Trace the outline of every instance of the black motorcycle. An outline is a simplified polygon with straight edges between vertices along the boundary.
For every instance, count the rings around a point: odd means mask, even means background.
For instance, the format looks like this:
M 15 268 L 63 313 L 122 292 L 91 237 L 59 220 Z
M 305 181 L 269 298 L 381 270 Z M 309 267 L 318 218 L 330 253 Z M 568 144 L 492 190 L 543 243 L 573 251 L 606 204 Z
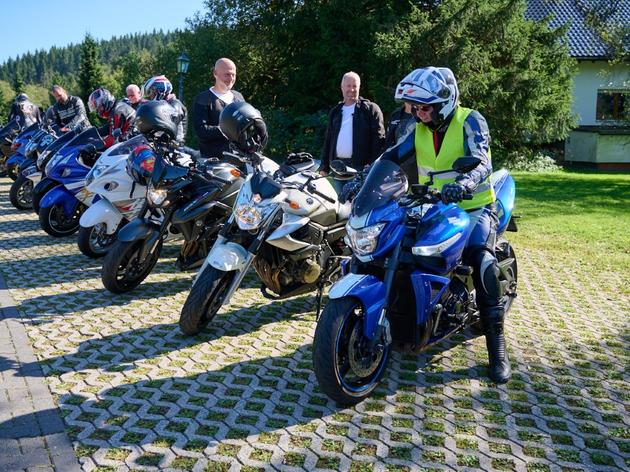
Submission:
M 137 287 L 149 274 L 159 259 L 164 241 L 176 236 L 183 236 L 184 240 L 178 259 L 179 269 L 186 270 L 200 266 L 224 223 L 231 213 L 233 204 L 243 181 L 239 167 L 225 162 L 209 161 L 205 163 L 193 162 L 190 167 L 178 165 L 180 151 L 173 147 L 153 144 L 154 169 L 147 186 L 147 200 L 140 214 L 146 216 L 137 218 L 121 229 L 117 239 L 105 257 L 102 268 L 102 283 L 112 293 L 124 293 Z M 128 170 L 135 180 L 134 172 L 128 166 Z

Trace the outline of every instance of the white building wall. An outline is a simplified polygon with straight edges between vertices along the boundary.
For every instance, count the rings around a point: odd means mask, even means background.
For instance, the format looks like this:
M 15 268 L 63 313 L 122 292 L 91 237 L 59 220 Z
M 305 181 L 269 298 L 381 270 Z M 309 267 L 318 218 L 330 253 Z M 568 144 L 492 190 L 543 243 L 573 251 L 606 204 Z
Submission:
M 582 126 L 591 126 L 601 124 L 596 119 L 596 113 L 597 93 L 598 89 L 607 88 L 623 88 L 630 89 L 630 64 L 620 64 L 612 67 L 605 61 L 580 61 L 578 65 L 578 71 L 574 79 L 574 86 L 573 93 L 574 97 L 573 106 L 573 112 L 578 115 L 578 124 Z

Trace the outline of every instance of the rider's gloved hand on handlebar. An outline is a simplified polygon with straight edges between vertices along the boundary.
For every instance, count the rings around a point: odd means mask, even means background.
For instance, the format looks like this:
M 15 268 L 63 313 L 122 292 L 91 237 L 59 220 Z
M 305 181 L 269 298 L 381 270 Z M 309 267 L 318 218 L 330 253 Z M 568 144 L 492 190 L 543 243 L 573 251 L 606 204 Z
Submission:
M 443 186 L 441 193 L 442 201 L 445 203 L 457 203 L 463 200 L 466 189 L 461 183 L 457 182 L 448 183 Z

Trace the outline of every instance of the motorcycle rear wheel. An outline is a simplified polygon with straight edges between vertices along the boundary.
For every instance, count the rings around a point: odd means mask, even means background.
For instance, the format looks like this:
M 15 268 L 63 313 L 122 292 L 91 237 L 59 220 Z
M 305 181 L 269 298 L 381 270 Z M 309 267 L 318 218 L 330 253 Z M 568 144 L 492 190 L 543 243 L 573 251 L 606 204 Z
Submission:
M 117 240 L 111 247 L 104 257 L 101 274 L 102 283 L 106 289 L 113 293 L 125 293 L 134 289 L 147 277 L 157 262 L 161 253 L 163 241 L 160 239 L 154 251 L 147 256 L 144 261 L 140 262 L 138 260 L 143 241 L 123 241 Z
M 384 372 L 390 356 L 390 349 L 388 345 L 380 352 L 371 352 L 365 348 L 366 341 L 363 337 L 363 309 L 360 302 L 356 298 L 329 299 L 316 328 L 313 344 L 313 367 L 320 387 L 326 395 L 341 405 L 352 405 L 360 402 L 370 395 L 379 384 Z
M 229 288 L 236 275 L 236 271 L 225 272 L 208 265 L 198 277 L 182 308 L 179 321 L 179 327 L 183 334 L 189 335 L 193 335 L 197 334 L 203 330 L 215 316 L 223 304 Z
M 73 214 L 69 217 L 66 216 L 62 205 L 54 205 L 44 208 L 40 208 L 39 213 L 39 219 L 41 228 L 48 234 L 54 237 L 65 237 L 73 234 L 79 229 L 79 221 L 84 207 L 82 204 L 78 204 Z
M 14 207 L 20 210 L 27 210 L 32 208 L 33 192 L 33 182 L 22 175 L 19 175 L 16 181 L 11 186 L 9 194 L 10 200 Z
M 80 226 L 77 238 L 77 244 L 80 251 L 85 255 L 91 258 L 100 258 L 105 256 L 112 245 L 116 240 L 116 232 L 111 235 L 107 235 L 104 230 L 98 225 L 87 227 Z

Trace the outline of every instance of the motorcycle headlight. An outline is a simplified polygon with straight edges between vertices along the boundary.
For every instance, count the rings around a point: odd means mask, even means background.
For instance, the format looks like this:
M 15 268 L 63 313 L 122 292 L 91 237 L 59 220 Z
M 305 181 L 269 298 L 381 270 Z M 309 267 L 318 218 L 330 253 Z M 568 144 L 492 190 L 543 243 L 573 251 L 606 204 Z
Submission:
M 86 177 L 86 186 L 89 186 L 95 179 L 99 177 L 105 172 L 108 167 L 108 166 L 104 165 L 100 164 L 102 165 L 95 165 L 90 171 Z
M 149 204 L 158 207 L 162 205 L 163 203 L 168 204 L 166 198 L 168 194 L 167 190 L 158 188 L 149 187 L 147 191 L 147 197 Z
M 235 218 L 240 229 L 245 230 L 253 230 L 259 227 L 263 219 L 263 211 L 258 207 L 245 203 L 237 206 L 234 211 Z
M 348 224 L 346 225 L 347 235 L 347 242 L 354 252 L 355 252 L 359 255 L 366 255 L 372 253 L 376 249 L 378 242 L 378 238 L 383 229 L 386 225 L 386 223 L 378 223 L 378 224 L 355 230 Z

